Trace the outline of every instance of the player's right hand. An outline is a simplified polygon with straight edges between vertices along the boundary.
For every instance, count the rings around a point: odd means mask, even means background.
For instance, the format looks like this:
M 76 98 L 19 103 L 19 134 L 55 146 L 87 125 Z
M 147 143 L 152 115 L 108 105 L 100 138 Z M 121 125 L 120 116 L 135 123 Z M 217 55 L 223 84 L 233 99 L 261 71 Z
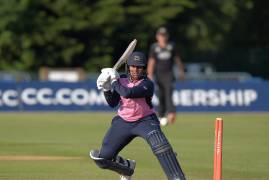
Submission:
M 98 77 L 96 83 L 97 84 L 97 88 L 100 90 L 102 89 L 108 91 L 106 90 L 110 90 L 110 74 L 108 70 L 109 69 L 111 68 L 105 68 L 100 71 L 102 72 Z

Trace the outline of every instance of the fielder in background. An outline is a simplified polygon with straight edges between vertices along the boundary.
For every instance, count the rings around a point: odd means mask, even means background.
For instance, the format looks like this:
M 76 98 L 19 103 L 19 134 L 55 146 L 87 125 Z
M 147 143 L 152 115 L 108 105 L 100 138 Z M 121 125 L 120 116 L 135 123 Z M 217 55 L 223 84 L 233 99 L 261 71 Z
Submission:
M 176 118 L 176 110 L 172 100 L 172 95 L 174 83 L 175 78 L 174 77 L 173 69 L 175 62 L 179 70 L 179 76 L 180 80 L 184 80 L 184 69 L 183 64 L 179 55 L 177 51 L 174 43 L 168 41 L 169 39 L 169 35 L 167 29 L 164 27 L 160 27 L 156 33 L 156 38 L 157 42 L 151 45 L 149 54 L 148 67 L 147 72 L 148 70 L 148 77 L 153 80 L 154 79 L 156 83 L 158 88 L 157 90 L 157 94 L 159 101 L 158 113 L 160 122 L 163 126 L 169 124 L 174 123 Z
M 102 69 L 102 72 L 97 80 L 97 88 L 103 90 L 107 103 L 112 107 L 118 106 L 118 113 L 112 120 L 111 126 L 108 130 L 103 140 L 102 146 L 100 150 L 94 150 L 90 151 L 90 156 L 100 168 L 108 169 L 119 173 L 121 180 L 130 180 L 132 175 L 134 172 L 136 163 L 134 160 L 126 159 L 117 154 L 136 137 L 142 137 L 149 145 L 159 161 L 166 175 L 169 180 L 185 180 L 184 175 L 174 152 L 171 146 L 160 127 L 158 119 L 153 109 L 151 101 L 154 90 L 154 85 L 152 81 L 147 78 L 146 69 L 146 59 L 144 54 L 140 52 L 133 52 L 127 61 L 127 74 L 119 76 L 116 70 L 109 68 Z

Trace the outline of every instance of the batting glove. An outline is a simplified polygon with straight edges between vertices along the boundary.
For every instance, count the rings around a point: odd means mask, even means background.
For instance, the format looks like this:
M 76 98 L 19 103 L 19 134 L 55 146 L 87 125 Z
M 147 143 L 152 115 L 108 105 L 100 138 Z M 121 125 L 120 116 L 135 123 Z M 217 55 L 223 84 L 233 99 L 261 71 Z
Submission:
M 110 84 L 110 74 L 108 70 L 109 69 L 111 68 L 105 68 L 100 71 L 102 72 L 98 77 L 96 82 L 97 86 L 97 87 L 99 90 L 104 89 L 102 90 L 107 91 L 111 89 Z
M 111 85 L 110 80 L 106 82 L 102 85 L 102 90 L 106 92 L 106 91 L 110 91 L 111 89 Z
M 118 80 L 120 76 L 119 75 L 119 74 L 115 69 L 111 68 L 108 70 L 110 76 L 110 80 L 111 84 L 115 81 L 117 81 L 117 78 Z

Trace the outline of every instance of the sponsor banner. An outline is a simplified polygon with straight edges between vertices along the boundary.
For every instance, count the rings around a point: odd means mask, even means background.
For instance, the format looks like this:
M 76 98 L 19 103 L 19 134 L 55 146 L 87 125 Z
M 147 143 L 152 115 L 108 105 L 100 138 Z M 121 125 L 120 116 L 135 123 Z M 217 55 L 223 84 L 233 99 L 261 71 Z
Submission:
M 269 111 L 269 93 L 267 93 L 269 89 L 269 82 L 250 83 L 228 82 L 197 82 L 195 83 L 188 83 L 176 84 L 176 90 L 173 94 L 173 101 L 176 106 L 178 111 Z
M 54 110 L 82 110 L 80 111 L 89 110 L 101 110 L 105 108 L 109 111 L 109 107 L 108 107 L 102 92 L 98 91 L 95 87 L 95 83 L 66 83 L 62 82 L 62 83 L 56 82 L 58 83 L 52 82 L 36 82 L 34 83 L 25 83 L 21 84 L 21 90 L 20 94 L 21 104 L 24 108 L 24 110 L 49 110 L 47 111 Z
M 108 106 L 106 102 L 102 92 L 98 91 L 95 87 L 95 83 L 91 82 L 87 83 L 76 83 L 54 82 L 28 82 L 26 83 L 21 83 L 12 85 L 4 83 L 0 83 L 0 111 L 10 110 L 9 111 L 15 110 L 38 111 L 75 111 L 108 110 L 112 110 Z
M 101 111 L 116 110 L 109 107 L 106 102 L 102 92 L 98 91 L 94 82 L 69 83 L 61 82 L 27 82 L 22 83 L 0 83 L 0 111 Z M 269 111 L 269 93 L 266 92 L 269 90 L 269 82 L 249 83 L 227 82 L 185 82 L 175 84 L 175 88 L 172 98 L 177 109 L 177 111 Z M 153 98 L 153 103 L 156 107 L 158 104 L 158 99 L 155 95 Z
M 18 86 L 14 83 L 0 83 L 0 111 L 7 111 L 14 110 L 18 110 L 20 109 L 19 96 L 19 91 Z

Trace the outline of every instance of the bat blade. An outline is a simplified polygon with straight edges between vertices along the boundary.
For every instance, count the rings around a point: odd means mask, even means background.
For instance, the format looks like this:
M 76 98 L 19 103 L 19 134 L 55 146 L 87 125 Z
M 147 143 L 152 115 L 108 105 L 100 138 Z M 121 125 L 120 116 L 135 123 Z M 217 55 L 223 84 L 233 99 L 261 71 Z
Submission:
M 128 46 L 125 51 L 113 67 L 113 69 L 117 70 L 118 69 L 126 62 L 128 58 L 134 50 L 137 43 L 137 41 L 135 38 Z

